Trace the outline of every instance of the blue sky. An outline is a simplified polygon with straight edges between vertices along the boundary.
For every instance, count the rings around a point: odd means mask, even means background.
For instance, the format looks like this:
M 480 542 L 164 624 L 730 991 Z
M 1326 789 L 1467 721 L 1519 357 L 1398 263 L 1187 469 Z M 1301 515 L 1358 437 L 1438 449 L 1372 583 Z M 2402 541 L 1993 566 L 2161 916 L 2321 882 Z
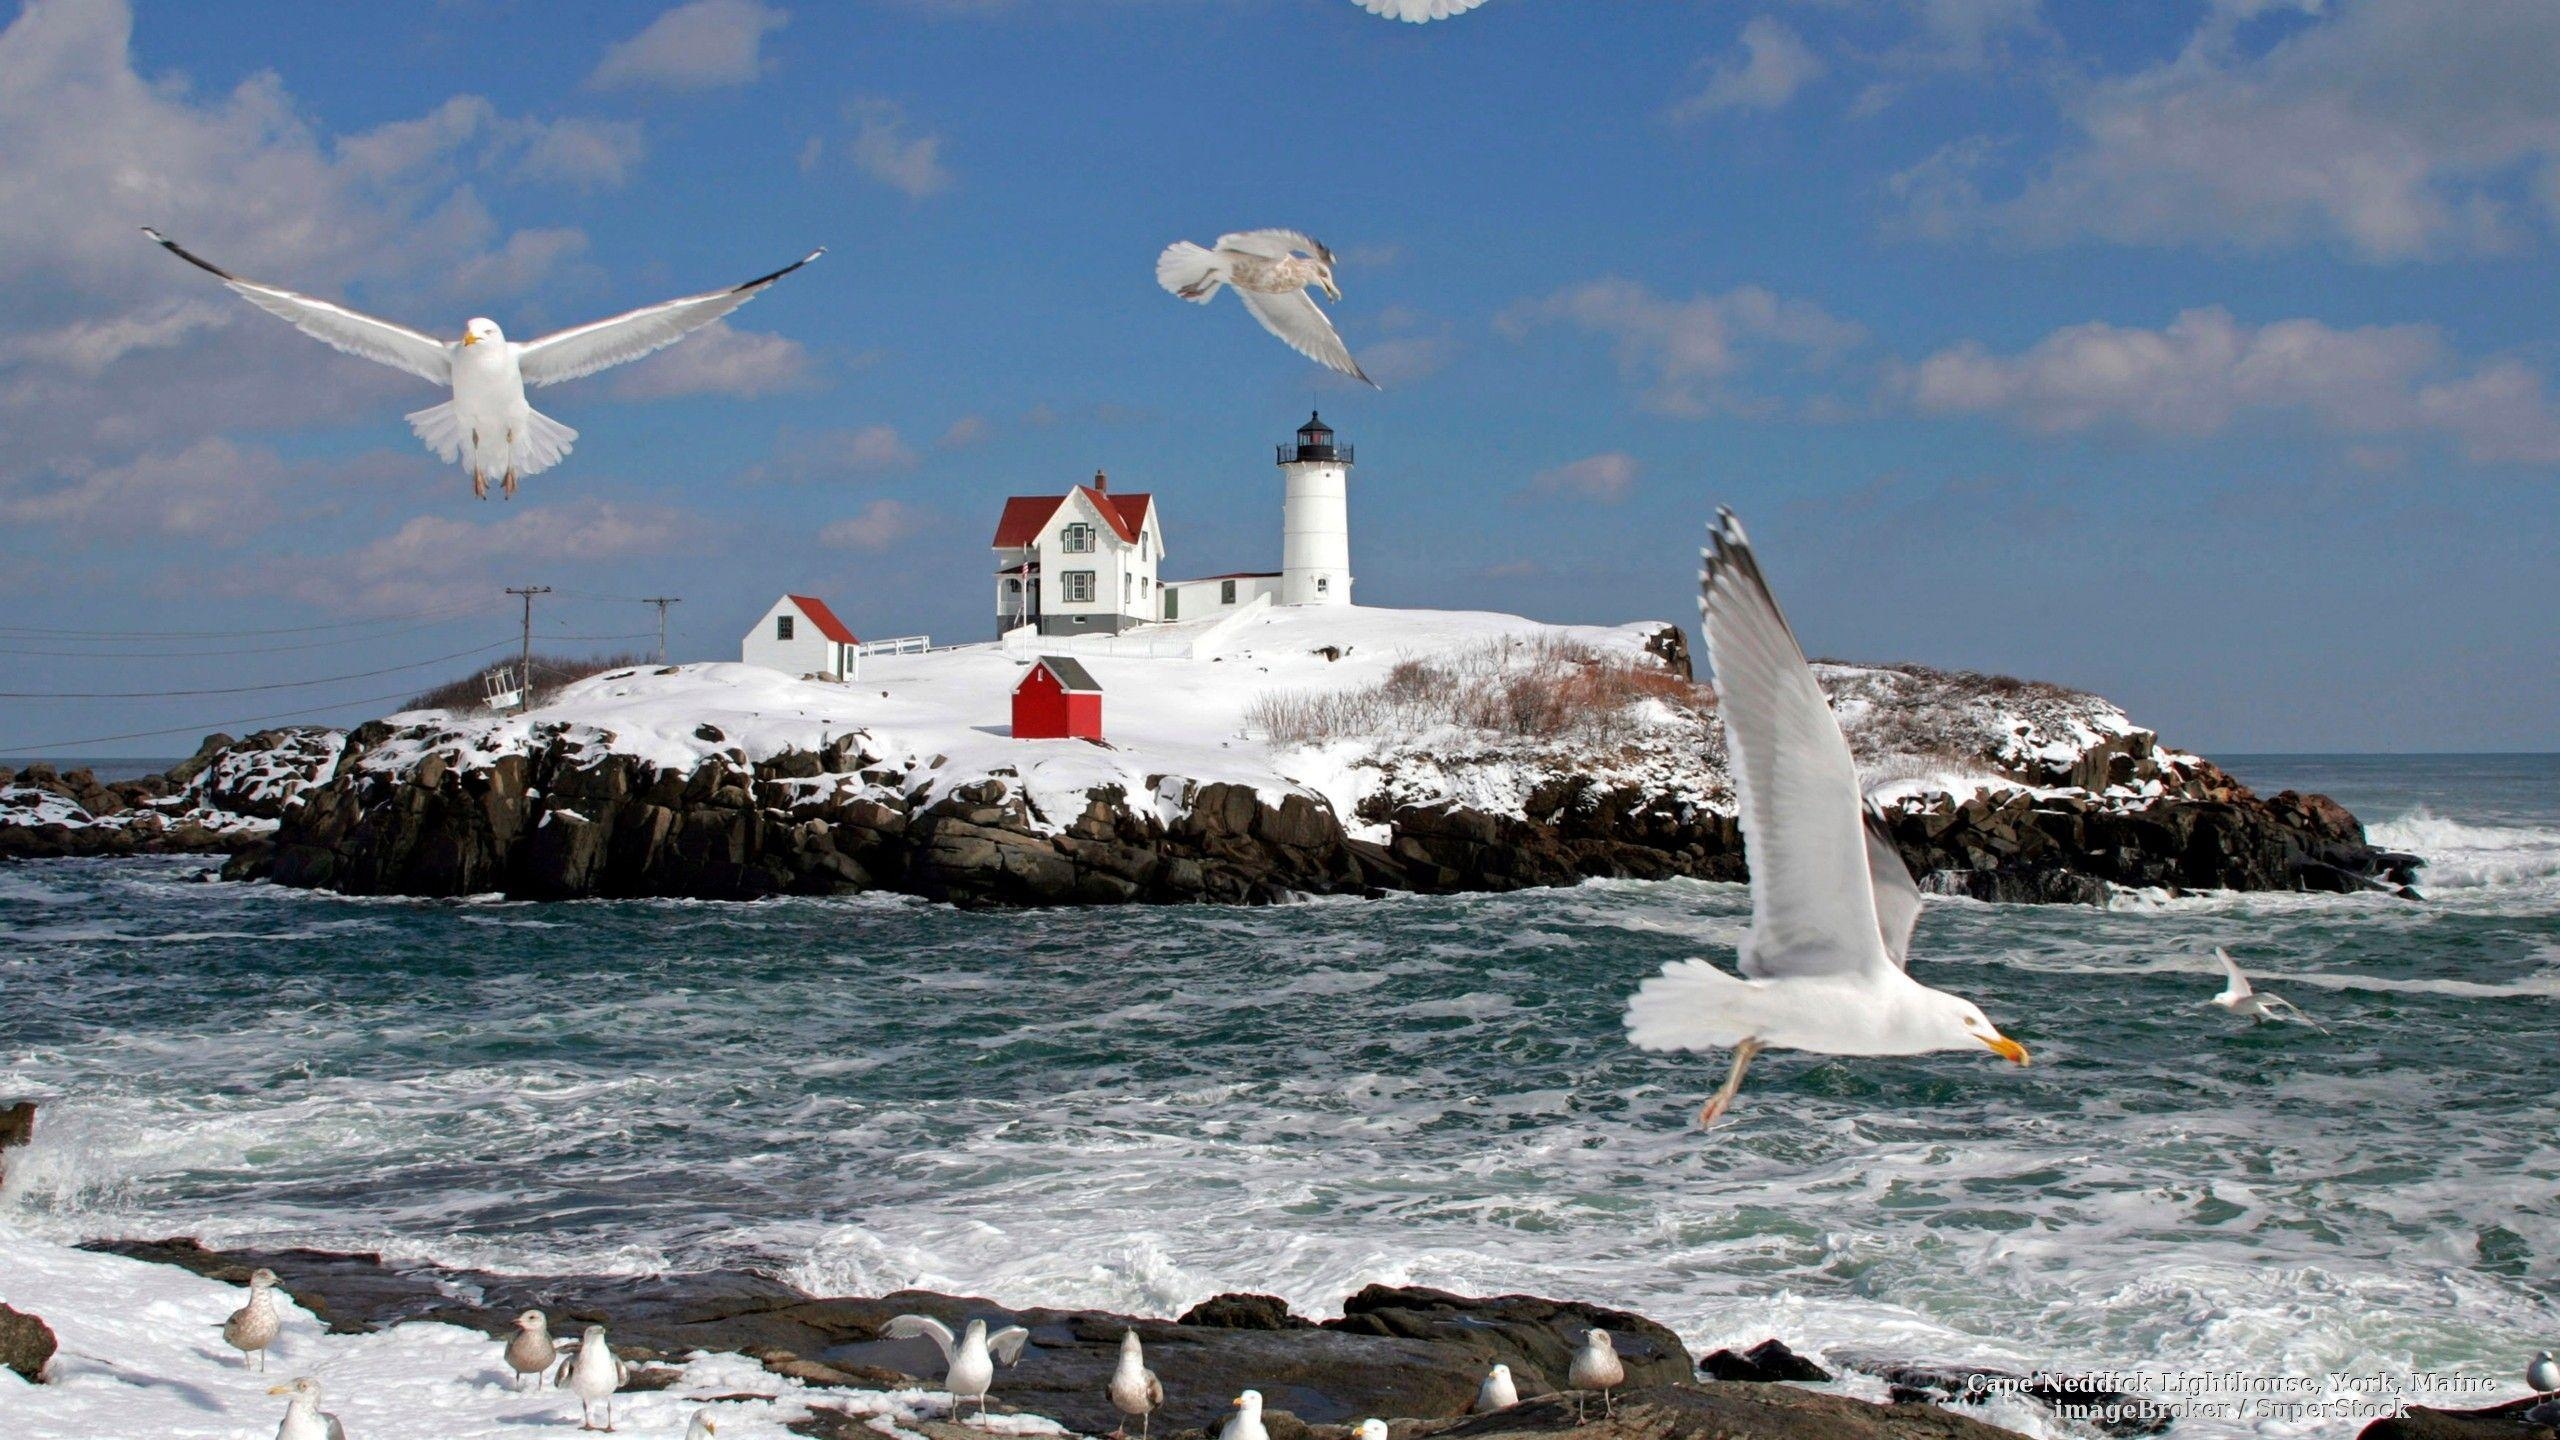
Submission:
M 1386 23 L 1341 0 L 886 0 L 875 3 L 275 5 L 251 26 L 223 7 L 44 0 L 0 32 L 0 526 L 0 644 L 15 693 L 240 690 L 162 699 L 0 699 L 0 752 L 183 753 L 193 736 L 96 738 L 299 711 L 347 722 L 472 661 L 362 676 L 512 635 L 501 585 L 551 583 L 539 626 L 561 650 L 625 644 L 653 615 L 625 597 L 676 593 L 675 657 L 723 658 L 779 589 L 817 591 L 866 634 L 979 638 L 991 628 L 986 543 L 1003 495 L 1060 489 L 1096 469 L 1162 497 L 1175 575 L 1272 565 L 1279 540 L 1271 449 L 1317 404 L 1356 446 L 1353 556 L 1364 602 L 1504 609 L 1564 622 L 1693 617 L 1694 547 L 1713 503 L 1742 513 L 1810 651 L 2013 672 L 2098 689 L 2178 744 L 2216 750 L 2560 748 L 2560 418 L 2550 264 L 2560 245 L 2560 7 L 2500 0 L 2116 4 L 1501 0 L 1428 27 Z M 483 313 L 521 336 L 830 252 L 717 330 L 654 358 L 535 397 L 583 439 L 511 504 L 479 503 L 401 424 L 433 390 L 296 336 L 140 240 L 147 222 L 239 272 L 339 298 L 442 334 Z M 1309 230 L 1344 257 L 1338 326 L 1386 389 L 1349 389 L 1264 336 L 1232 302 L 1196 310 L 1154 289 L 1150 262 L 1165 242 L 1270 224 Z

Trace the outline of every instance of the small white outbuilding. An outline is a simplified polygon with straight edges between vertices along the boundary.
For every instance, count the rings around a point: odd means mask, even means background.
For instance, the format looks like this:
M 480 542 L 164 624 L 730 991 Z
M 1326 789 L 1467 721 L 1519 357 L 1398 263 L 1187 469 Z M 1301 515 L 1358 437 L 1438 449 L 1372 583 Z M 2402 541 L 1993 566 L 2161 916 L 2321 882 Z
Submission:
M 810 595 L 784 594 L 742 639 L 741 662 L 795 675 L 844 680 L 852 669 L 859 640 L 824 601 Z

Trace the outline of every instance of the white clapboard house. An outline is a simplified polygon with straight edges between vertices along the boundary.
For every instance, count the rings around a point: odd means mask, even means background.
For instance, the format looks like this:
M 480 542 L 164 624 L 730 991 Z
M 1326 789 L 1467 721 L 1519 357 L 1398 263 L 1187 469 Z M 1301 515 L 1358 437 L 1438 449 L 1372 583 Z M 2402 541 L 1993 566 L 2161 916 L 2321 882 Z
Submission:
M 1158 576 L 1164 545 L 1157 509 L 1148 493 L 1110 493 L 1106 474 L 1097 472 L 1091 485 L 1079 485 L 1062 496 L 1013 496 L 1006 500 L 994 537 L 998 634 L 1033 625 L 1041 635 L 1107 634 L 1157 618 L 1162 604 Z
M 757 624 L 742 637 L 741 662 L 773 669 L 792 675 L 844 680 L 854 667 L 860 641 L 823 600 L 807 595 L 786 594 L 780 597 Z

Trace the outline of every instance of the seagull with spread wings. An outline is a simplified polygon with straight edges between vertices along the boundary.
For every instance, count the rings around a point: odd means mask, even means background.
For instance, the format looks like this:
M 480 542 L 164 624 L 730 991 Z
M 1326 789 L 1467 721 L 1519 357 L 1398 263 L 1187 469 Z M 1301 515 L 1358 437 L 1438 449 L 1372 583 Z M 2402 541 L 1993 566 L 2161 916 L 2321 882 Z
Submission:
M 1417 24 L 1461 14 L 1482 4 L 1485 0 L 1355 0 L 1366 10 L 1383 17 Z
M 1015 1324 L 991 1333 L 985 1319 L 972 1319 L 958 1337 L 940 1319 L 907 1313 L 891 1319 L 881 1332 L 886 1339 L 928 1338 L 939 1348 L 947 1363 L 946 1388 L 950 1398 L 952 1420 L 957 1421 L 964 1402 L 974 1398 L 978 1403 L 981 1422 L 985 1419 L 997 1359 L 1009 1365 L 1017 1362 L 1029 1338 L 1028 1329 Z
M 405 416 L 417 437 L 449 463 L 459 461 L 472 477 L 475 496 L 486 499 L 489 478 L 496 477 L 510 498 L 521 479 L 552 467 L 568 453 L 579 432 L 529 407 L 525 390 L 577 378 L 653 353 L 735 310 L 824 252 L 823 247 L 784 268 L 735 286 L 650 305 L 526 342 L 509 342 L 497 324 L 483 317 L 468 320 L 459 339 L 449 342 L 318 298 L 233 275 L 148 227 L 142 233 L 180 258 L 214 275 L 240 296 L 333 348 L 392 366 L 451 389 L 452 400 Z
M 2208 1002 L 2235 1014 L 2249 1018 L 2253 1023 L 2292 1020 L 2327 1035 L 2326 1029 L 2287 999 L 2255 989 L 2249 977 L 2223 948 L 2217 946 L 2214 953 L 2226 976 L 2226 987 Z
M 1168 246 L 1158 257 L 1156 273 L 1159 284 L 1177 297 L 1206 305 L 1221 288 L 1233 288 L 1244 305 L 1267 330 L 1313 361 L 1376 387 L 1347 349 L 1325 313 L 1305 291 L 1312 284 L 1338 303 L 1342 296 L 1334 274 L 1336 259 L 1328 247 L 1303 233 L 1283 228 L 1221 234 L 1211 249 L 1183 240 Z
M 1891 1056 L 1980 1047 L 2023 1066 L 2030 1057 L 1967 999 L 1914 982 L 1904 968 L 1921 898 L 1909 870 L 1865 802 L 1849 747 L 1734 515 L 1720 509 L 1701 571 L 1701 612 L 1746 844 L 1753 918 L 1734 976 L 1698 958 L 1674 962 L 1639 987 L 1624 1016 L 1632 1044 L 1648 1050 L 1732 1049 L 1730 1077 L 1700 1112 L 1700 1125 L 1711 1125 L 1729 1107 L 1757 1053 L 1771 1045 L 1832 1055 Z

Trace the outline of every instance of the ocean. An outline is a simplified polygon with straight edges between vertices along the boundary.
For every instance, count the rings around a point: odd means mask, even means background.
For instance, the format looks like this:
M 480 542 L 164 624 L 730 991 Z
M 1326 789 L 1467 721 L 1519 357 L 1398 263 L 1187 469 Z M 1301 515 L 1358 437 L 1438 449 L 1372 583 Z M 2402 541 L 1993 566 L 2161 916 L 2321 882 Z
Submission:
M 1702 1137 L 1690 1121 L 1723 1061 L 1631 1052 L 1617 1018 L 1627 993 L 1668 959 L 1731 959 L 1749 904 L 1736 885 L 1615 882 L 1501 896 L 1328 901 L 1281 907 L 967 913 L 905 899 L 529 904 L 363 900 L 197 881 L 204 859 L 45 862 L 0 869 L 0 1093 L 44 1100 L 37 1143 L 10 1159 L 0 1229 L 39 1242 L 191 1233 L 213 1244 L 296 1243 L 531 1272 L 762 1266 L 816 1291 L 876 1294 L 908 1285 L 1036 1304 L 1171 1314 L 1220 1290 L 1270 1291 L 1319 1316 L 1369 1281 L 1583 1298 L 1649 1313 L 1702 1349 L 1760 1340 L 1996 1367 L 2312 1377 L 2477 1373 L 2520 1395 L 2523 1357 L 2560 1341 L 2560 756 L 2225 757 L 2250 785 L 2331 792 L 2388 843 L 2429 857 L 2420 904 L 2383 896 L 2128 897 L 2111 910 L 1930 901 L 1914 941 L 1915 975 L 1971 997 L 2036 1056 L 2024 1071 L 1982 1054 L 1851 1061 L 1775 1052 L 1760 1061 L 1729 1125 Z M 2245 1025 L 2209 1006 L 2219 944 L 2331 1030 Z M 2201 1415 L 2176 1434 L 2326 1433 Z

